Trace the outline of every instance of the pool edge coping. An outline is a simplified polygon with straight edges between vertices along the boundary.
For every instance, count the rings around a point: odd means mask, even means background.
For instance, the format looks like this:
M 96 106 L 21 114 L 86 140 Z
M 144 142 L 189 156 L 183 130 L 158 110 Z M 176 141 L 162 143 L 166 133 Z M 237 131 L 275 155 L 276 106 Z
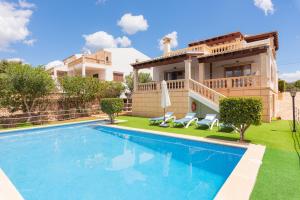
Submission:
M 249 199 L 254 188 L 260 167 L 262 163 L 263 158 L 266 147 L 262 145 L 248 143 L 242 144 L 231 141 L 219 140 L 208 138 L 173 133 L 151 130 L 136 128 L 122 126 L 116 125 L 107 125 L 101 124 L 101 126 L 112 127 L 119 128 L 124 130 L 128 130 L 141 131 L 139 132 L 154 134 L 183 139 L 186 139 L 201 142 L 205 142 L 235 147 L 246 148 L 246 151 L 242 157 L 215 196 L 214 199 L 217 200 L 234 200 Z
M 7 133 L 20 131 L 31 130 L 31 129 L 33 130 L 41 128 L 49 128 L 54 127 L 67 125 L 78 124 L 92 122 L 102 121 L 106 120 L 104 118 L 102 119 L 98 118 L 100 119 L 84 120 L 85 121 L 70 122 L 55 124 L 35 125 L 37 126 L 25 127 L 13 128 L 6 130 L 5 129 L 1 130 L 0 131 L 0 137 L 1 135 L 2 134 Z
M 262 161 L 266 147 L 262 145 L 247 143 L 242 144 L 231 141 L 219 140 L 208 138 L 166 132 L 151 130 L 121 126 L 117 125 L 99 124 L 100 126 L 109 127 L 113 127 L 126 130 L 133 130 L 153 134 L 160 135 L 182 139 L 186 139 L 201 142 L 205 142 L 223 145 L 243 148 L 247 149 L 243 156 L 233 170 L 217 193 L 214 199 L 219 200 L 232 200 L 249 199 L 252 191 L 254 187 L 256 180 Z M 0 189 L 0 198 L 3 193 L 6 194 L 8 190 L 13 198 L 9 198 L 12 200 L 24 200 L 22 196 L 11 181 L 4 171 L 0 167 L 0 182 L 1 186 L 4 185 L 4 187 Z M 77 122 L 73 122 L 58 124 L 54 124 L 35 127 L 31 127 L 18 129 L 14 129 L 3 131 L 0 130 L 0 135 L 3 133 L 7 133 L 17 131 L 28 130 L 32 129 L 53 127 L 74 124 L 78 124 L 82 123 L 91 122 L 104 121 L 104 119 L 98 119 L 96 120 L 88 120 Z
M 22 196 L 11 181 L 2 169 L 0 167 L 0 186 L 1 184 L 0 191 L 0 199 L 20 200 L 24 200 L 24 198 Z

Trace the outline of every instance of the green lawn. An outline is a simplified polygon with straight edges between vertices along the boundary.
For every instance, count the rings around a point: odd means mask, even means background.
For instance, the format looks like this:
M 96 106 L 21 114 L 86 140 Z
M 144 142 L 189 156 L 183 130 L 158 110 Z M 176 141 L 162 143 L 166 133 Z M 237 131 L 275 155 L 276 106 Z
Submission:
M 267 148 L 263 159 L 263 163 L 260 169 L 255 187 L 251 195 L 251 199 L 264 199 L 268 200 L 283 199 L 289 200 L 296 199 L 300 199 L 300 158 L 299 154 L 300 150 L 300 134 L 292 135 L 288 121 L 275 121 L 269 124 L 265 123 L 260 126 L 254 126 L 250 127 L 246 134 L 246 140 L 252 143 L 265 145 Z M 121 123 L 118 125 L 123 126 L 168 132 L 180 134 L 227 140 L 235 140 L 239 138 L 238 134 L 228 133 L 220 133 L 215 127 L 212 131 L 195 129 L 195 127 L 191 127 L 187 129 L 181 128 L 163 128 L 156 126 L 149 126 L 148 119 L 146 118 L 125 116 L 121 116 L 117 119 L 127 120 L 127 122 Z

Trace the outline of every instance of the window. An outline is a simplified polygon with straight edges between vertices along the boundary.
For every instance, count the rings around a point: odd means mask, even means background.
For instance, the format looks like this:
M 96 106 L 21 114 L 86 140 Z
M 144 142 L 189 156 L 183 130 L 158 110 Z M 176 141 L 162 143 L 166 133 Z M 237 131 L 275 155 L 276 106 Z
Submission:
M 229 77 L 247 76 L 249 76 L 251 75 L 251 65 L 243 65 L 245 66 L 241 66 L 229 67 L 225 68 L 225 76 L 226 78 Z
M 99 78 L 99 74 L 93 74 L 93 78 Z
M 185 74 L 183 70 L 182 71 L 178 71 L 166 72 L 164 74 L 164 80 L 171 80 L 184 79 Z
M 109 58 L 110 57 L 106 56 L 106 62 L 109 62 Z
M 113 80 L 119 82 L 123 82 L 123 73 L 118 72 L 114 72 L 113 75 Z

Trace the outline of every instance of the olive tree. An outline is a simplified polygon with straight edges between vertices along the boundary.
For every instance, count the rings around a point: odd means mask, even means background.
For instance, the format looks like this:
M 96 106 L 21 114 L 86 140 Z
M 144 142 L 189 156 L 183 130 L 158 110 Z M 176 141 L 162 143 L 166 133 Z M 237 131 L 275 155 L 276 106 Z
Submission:
M 86 104 L 92 101 L 97 99 L 98 91 L 99 93 L 100 87 L 99 80 L 91 77 L 79 77 L 81 76 L 70 77 L 66 76 L 59 79 L 60 85 L 64 93 L 64 96 L 68 99 L 74 99 L 76 104 L 77 109 L 78 108 L 86 108 Z
M 145 83 L 150 82 L 152 81 L 152 77 L 151 77 L 150 73 L 147 73 L 141 72 L 139 73 L 138 74 L 138 82 L 141 83 Z M 125 82 L 129 91 L 130 91 L 131 94 L 134 88 L 133 77 L 133 73 L 128 74 L 130 75 L 125 76 Z
M 98 93 L 98 97 L 101 98 L 116 98 L 120 97 L 120 95 L 124 92 L 125 88 L 124 84 L 120 82 L 108 81 L 101 81 L 100 84 L 100 89 Z
M 262 103 L 261 99 L 255 98 L 250 98 L 225 98 L 220 100 L 220 121 L 229 126 L 234 126 L 236 130 L 240 133 L 240 141 L 244 141 L 244 138 L 246 130 L 252 125 L 260 125 L 261 123 L 262 109 Z
M 0 105 L 6 108 L 10 111 L 14 111 L 21 110 L 28 113 L 29 117 L 28 122 L 30 119 L 31 113 L 34 109 L 36 105 L 37 100 L 46 96 L 51 92 L 52 92 L 55 87 L 54 81 L 51 77 L 43 68 L 39 67 L 32 67 L 31 65 L 14 62 L 5 63 L 5 66 L 1 65 L 2 70 L 0 74 Z

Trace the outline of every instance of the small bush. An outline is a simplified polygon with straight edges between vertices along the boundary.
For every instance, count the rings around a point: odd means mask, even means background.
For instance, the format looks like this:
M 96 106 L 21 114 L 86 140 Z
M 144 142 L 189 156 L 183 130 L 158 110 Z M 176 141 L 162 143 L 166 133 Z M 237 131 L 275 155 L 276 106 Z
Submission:
M 278 83 L 278 90 L 281 92 L 285 92 L 286 88 L 286 82 L 283 80 L 279 80 Z
M 102 111 L 108 115 L 112 124 L 114 123 L 114 120 L 116 116 L 116 114 L 121 112 L 124 106 L 124 103 L 122 99 L 118 98 L 105 98 L 100 101 L 101 109 Z
M 236 129 L 240 134 L 240 141 L 244 141 L 244 135 L 246 131 L 250 126 L 251 125 L 260 125 L 261 123 L 262 109 L 262 103 L 261 99 L 255 98 L 225 98 L 220 101 L 220 120 L 227 126 L 234 126 Z

